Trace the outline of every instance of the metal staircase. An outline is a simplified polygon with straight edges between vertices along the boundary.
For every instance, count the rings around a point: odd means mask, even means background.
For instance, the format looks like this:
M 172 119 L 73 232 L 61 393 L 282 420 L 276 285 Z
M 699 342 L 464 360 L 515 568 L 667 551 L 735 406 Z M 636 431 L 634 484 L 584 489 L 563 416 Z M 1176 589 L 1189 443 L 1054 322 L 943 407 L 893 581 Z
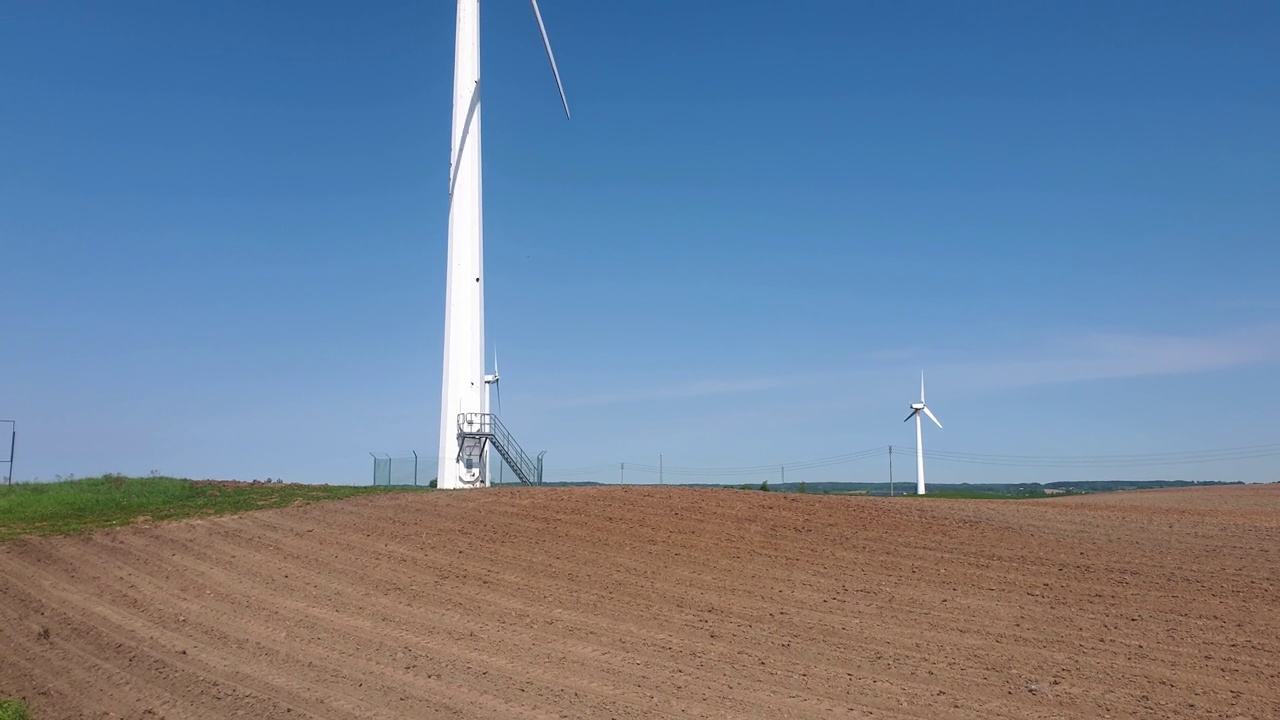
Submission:
M 542 485 L 542 469 L 541 454 L 536 462 L 525 453 L 496 415 L 488 413 L 463 413 L 458 416 L 458 430 L 462 440 L 459 459 L 463 459 L 464 455 L 472 457 L 477 461 L 484 456 L 485 443 L 490 443 L 516 475 L 523 485 Z

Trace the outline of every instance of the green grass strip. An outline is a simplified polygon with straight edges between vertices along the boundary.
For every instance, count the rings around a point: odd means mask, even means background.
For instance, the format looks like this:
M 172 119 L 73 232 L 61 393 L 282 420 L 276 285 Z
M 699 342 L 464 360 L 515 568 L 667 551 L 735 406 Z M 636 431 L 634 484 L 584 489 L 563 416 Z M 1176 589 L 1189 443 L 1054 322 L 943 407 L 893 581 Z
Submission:
M 26 535 L 68 534 L 96 528 L 127 525 L 144 516 L 156 521 L 215 515 L 286 506 L 298 501 L 323 501 L 363 495 L 417 489 L 410 487 L 372 487 L 263 483 L 217 484 L 173 478 L 127 478 L 116 474 L 103 477 L 44 484 L 21 484 L 0 488 L 0 542 Z
M 33 720 L 33 717 L 23 702 L 17 700 L 5 699 L 0 699 L 0 720 Z

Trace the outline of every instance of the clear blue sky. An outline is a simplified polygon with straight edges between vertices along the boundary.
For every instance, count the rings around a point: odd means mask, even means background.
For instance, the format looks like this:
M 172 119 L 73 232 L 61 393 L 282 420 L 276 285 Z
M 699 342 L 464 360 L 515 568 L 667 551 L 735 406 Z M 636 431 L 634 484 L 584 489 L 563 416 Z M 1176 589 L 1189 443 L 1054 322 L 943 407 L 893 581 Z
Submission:
M 693 467 L 785 463 L 915 440 L 905 417 L 923 368 L 944 430 L 927 432 L 926 448 L 960 452 L 1071 455 L 1164 452 L 1280 441 L 1280 236 L 1280 6 L 1273 2 L 736 2 L 544 0 L 542 6 L 575 116 L 565 121 L 529 6 L 514 0 L 484 3 L 482 31 L 488 340 L 502 355 L 504 417 L 528 450 L 548 449 L 548 470 L 628 461 Z M 366 483 L 372 451 L 434 453 L 439 402 L 454 11 L 452 2 L 121 2 L 8 3 L 0 11 L 0 412 L 19 421 L 17 477 L 159 470 L 185 476 Z M 935 462 L 933 481 L 1143 477 L 1277 480 L 1275 458 L 1231 465 L 1043 472 Z M 881 470 L 850 466 L 813 474 L 809 479 L 880 479 Z

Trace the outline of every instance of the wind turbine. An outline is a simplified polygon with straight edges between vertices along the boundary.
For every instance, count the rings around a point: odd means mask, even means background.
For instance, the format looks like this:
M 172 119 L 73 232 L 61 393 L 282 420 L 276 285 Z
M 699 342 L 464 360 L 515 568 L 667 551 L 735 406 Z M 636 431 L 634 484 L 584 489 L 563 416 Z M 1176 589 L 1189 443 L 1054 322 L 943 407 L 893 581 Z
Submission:
M 925 403 L 925 394 L 924 375 L 922 371 L 921 380 L 921 397 L 919 402 L 910 404 L 911 412 L 903 422 L 910 421 L 914 416 L 916 423 L 917 478 L 917 495 L 926 495 L 924 467 L 924 458 L 922 440 L 922 427 L 921 414 L 927 415 L 941 430 L 942 425 Z
M 438 487 L 445 490 L 489 485 L 477 440 L 463 438 L 457 425 L 460 414 L 479 414 L 486 411 L 483 256 L 480 71 L 479 62 L 479 0 L 457 0 L 448 233 L 448 260 L 446 286 Z M 567 117 L 570 111 L 537 1 L 530 0 Z
M 500 377 L 498 362 L 498 354 L 495 348 L 494 360 L 494 373 L 485 375 L 485 395 L 484 412 L 487 414 L 494 412 L 491 408 L 491 397 L 495 398 L 496 412 L 497 415 L 501 416 Z

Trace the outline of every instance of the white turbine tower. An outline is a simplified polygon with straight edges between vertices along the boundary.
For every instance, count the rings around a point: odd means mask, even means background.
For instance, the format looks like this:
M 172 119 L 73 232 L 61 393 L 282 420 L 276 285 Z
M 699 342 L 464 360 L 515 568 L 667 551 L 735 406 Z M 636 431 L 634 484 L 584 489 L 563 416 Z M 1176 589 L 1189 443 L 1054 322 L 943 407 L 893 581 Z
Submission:
M 925 394 L 924 375 L 922 372 L 921 381 L 921 397 L 919 402 L 910 404 L 911 412 L 903 422 L 910 421 L 914 416 L 916 423 L 917 480 L 917 494 L 923 496 L 926 492 L 924 466 L 924 458 L 922 440 L 922 425 L 921 414 L 927 415 L 941 430 L 941 424 L 925 403 Z
M 484 339 L 484 310 L 480 75 L 479 60 L 479 0 L 457 0 L 457 11 L 448 233 L 448 259 L 445 307 L 445 324 L 438 475 L 438 488 L 447 489 L 487 486 L 489 482 L 477 440 L 471 438 L 464 441 L 459 428 L 459 415 L 470 414 L 477 418 L 486 411 L 486 389 Z M 565 111 L 569 115 L 567 101 L 536 0 L 530 0 L 552 68 Z

